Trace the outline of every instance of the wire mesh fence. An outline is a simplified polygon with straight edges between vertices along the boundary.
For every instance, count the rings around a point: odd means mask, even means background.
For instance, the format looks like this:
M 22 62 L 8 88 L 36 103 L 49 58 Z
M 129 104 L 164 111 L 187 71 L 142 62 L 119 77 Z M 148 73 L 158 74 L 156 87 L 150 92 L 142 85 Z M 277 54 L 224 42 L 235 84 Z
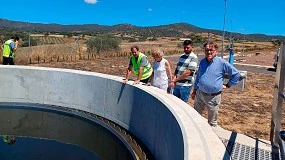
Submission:
M 89 52 L 86 43 L 87 39 L 71 38 L 63 38 L 45 37 L 40 40 L 41 44 L 37 46 L 23 47 L 19 47 L 16 53 L 15 62 L 17 64 L 28 64 L 41 63 L 60 62 L 64 62 L 84 60 L 92 60 L 100 58 L 109 57 L 131 57 L 130 46 L 136 45 L 140 47 L 140 51 L 146 55 L 150 56 L 153 50 L 159 48 L 164 51 L 165 56 L 169 55 L 178 54 L 183 54 L 183 47 L 181 47 L 180 41 L 164 41 L 148 42 L 150 41 L 127 43 L 121 43 L 120 50 L 116 51 L 101 51 L 98 53 Z M 195 51 L 199 52 L 200 47 L 196 47 Z M 2 64 L 2 58 L 1 61 Z

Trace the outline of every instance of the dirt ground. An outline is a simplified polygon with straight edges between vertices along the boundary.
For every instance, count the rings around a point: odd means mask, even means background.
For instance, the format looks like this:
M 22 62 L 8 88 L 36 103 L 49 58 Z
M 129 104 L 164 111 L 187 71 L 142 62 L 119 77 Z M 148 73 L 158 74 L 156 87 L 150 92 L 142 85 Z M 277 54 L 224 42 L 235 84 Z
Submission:
M 273 97 L 273 82 L 275 77 L 274 75 L 260 74 L 249 72 L 246 84 L 246 89 L 243 91 L 239 91 L 231 89 L 226 89 L 222 94 L 222 101 L 219 112 L 218 123 L 220 126 L 226 129 L 247 135 L 264 139 L 269 140 L 271 116 L 271 112 Z M 75 69 L 80 70 L 96 72 L 115 75 L 124 77 L 129 60 L 129 57 L 118 57 L 114 58 L 104 58 L 86 61 L 88 60 L 73 62 L 58 62 L 48 63 L 32 64 L 35 66 L 39 66 L 63 68 Z M 246 56 L 237 56 L 236 59 L 241 59 L 245 60 L 238 63 L 255 64 L 272 66 L 274 52 L 271 53 L 253 53 Z M 170 61 L 173 70 L 175 67 L 176 62 Z M 189 107 L 193 106 L 193 100 L 189 100 Z M 284 120 L 281 126 L 285 127 Z M 151 62 L 153 62 L 152 58 L 149 58 Z

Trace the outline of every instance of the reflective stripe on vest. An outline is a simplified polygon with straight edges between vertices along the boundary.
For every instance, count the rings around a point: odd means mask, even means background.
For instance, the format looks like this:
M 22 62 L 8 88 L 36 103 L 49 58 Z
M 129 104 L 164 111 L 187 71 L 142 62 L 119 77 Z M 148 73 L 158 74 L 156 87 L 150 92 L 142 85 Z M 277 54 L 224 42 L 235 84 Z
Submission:
M 3 49 L 3 57 L 10 57 L 14 58 L 14 54 L 12 49 L 11 51 L 10 44 L 14 41 L 10 39 L 11 40 L 7 40 L 3 45 L 4 46 Z
M 134 71 L 134 72 L 137 76 L 139 73 L 140 65 L 142 57 L 147 57 L 144 54 L 140 53 L 137 61 L 136 61 L 134 56 L 131 57 L 131 60 Z M 152 68 L 149 62 L 148 62 L 146 66 L 144 67 L 141 80 L 143 80 L 149 78 L 152 74 L 153 69 Z

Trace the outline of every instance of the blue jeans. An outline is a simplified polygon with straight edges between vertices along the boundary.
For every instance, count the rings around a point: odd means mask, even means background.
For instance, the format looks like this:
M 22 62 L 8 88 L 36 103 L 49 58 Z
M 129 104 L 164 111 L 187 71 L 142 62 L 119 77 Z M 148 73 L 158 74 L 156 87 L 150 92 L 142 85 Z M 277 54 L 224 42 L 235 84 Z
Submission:
M 192 88 L 192 86 L 180 86 L 176 85 L 174 88 L 173 93 L 173 95 L 179 98 L 185 102 L 188 102 L 190 96 L 190 92 Z

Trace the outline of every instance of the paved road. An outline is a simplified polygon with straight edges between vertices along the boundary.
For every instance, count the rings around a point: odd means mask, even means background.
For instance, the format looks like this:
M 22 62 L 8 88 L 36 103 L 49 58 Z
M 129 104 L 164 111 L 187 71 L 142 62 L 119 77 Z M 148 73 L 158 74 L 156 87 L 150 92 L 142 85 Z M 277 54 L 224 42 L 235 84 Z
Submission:
M 273 66 L 263 66 L 253 65 L 249 65 L 234 63 L 234 66 L 239 70 L 241 70 L 251 72 L 257 73 L 270 74 L 275 75 L 275 70 Z M 179 56 L 170 56 L 168 57 L 164 57 L 168 60 L 170 60 L 176 62 L 178 61 Z M 204 56 L 205 55 L 198 55 L 199 60 L 201 60 Z M 227 55 L 226 55 L 223 57 L 227 57 Z

